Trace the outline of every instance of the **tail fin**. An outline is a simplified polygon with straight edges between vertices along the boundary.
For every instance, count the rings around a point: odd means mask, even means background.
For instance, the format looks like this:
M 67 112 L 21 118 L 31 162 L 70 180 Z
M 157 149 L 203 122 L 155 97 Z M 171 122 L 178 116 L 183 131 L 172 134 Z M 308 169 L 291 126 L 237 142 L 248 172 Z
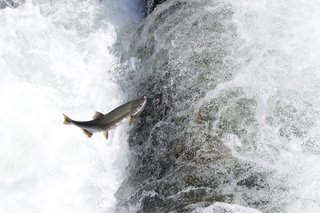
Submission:
M 64 122 L 63 123 L 67 125 L 68 125 L 72 124 L 72 120 L 64 114 L 63 113 L 64 118 Z

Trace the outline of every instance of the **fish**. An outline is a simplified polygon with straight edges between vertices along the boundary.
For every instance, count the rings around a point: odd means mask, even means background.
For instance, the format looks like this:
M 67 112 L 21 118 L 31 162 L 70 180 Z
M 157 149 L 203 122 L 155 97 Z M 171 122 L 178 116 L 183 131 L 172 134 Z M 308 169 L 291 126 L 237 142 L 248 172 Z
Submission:
M 95 133 L 100 132 L 104 132 L 105 139 L 108 139 L 108 131 L 118 126 L 127 119 L 128 119 L 130 126 L 137 117 L 138 117 L 145 107 L 147 102 L 147 98 L 148 97 L 144 96 L 140 98 L 129 102 L 118 107 L 106 114 L 99 112 L 95 112 L 94 117 L 93 115 L 93 120 L 85 121 L 76 121 L 71 119 L 63 113 L 64 119 L 64 124 L 69 125 L 74 125 L 82 129 L 83 132 L 90 138 Z

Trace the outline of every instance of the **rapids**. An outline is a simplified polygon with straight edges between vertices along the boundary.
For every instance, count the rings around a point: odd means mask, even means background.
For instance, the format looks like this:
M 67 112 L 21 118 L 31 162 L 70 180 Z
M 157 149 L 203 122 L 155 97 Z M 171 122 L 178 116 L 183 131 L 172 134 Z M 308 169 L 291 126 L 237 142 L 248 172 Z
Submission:
M 319 70 L 320 32 L 318 28 L 320 17 L 320 4 L 316 1 L 305 2 L 300 0 L 286 1 L 259 0 L 255 1 L 173 0 L 158 5 L 137 29 L 131 40 L 130 45 L 123 46 L 121 37 L 115 45 L 121 57 L 121 65 L 118 69 L 118 83 L 122 89 L 129 92 L 128 97 L 140 94 L 148 94 L 149 101 L 136 126 L 131 130 L 128 143 L 130 148 L 129 174 L 117 193 L 119 211 L 148 212 L 197 212 L 201 211 L 216 212 L 212 209 L 222 208 L 227 212 L 238 212 L 237 205 L 253 208 L 265 212 L 318 212 L 320 208 L 320 180 L 319 96 L 320 74 Z M 216 202 L 230 203 L 216 207 Z M 229 208 L 228 204 L 235 204 L 234 208 Z
M 114 66 L 119 62 L 110 50 L 117 37 L 118 28 L 134 25 L 141 20 L 139 1 L 101 1 L 85 0 L 55 1 L 28 1 L 16 8 L 7 7 L 0 11 L 0 94 L 1 100 L 0 111 L 1 115 L 0 124 L 1 131 L 0 136 L 0 213 L 38 212 L 67 213 L 113 212 L 116 201 L 114 194 L 124 177 L 124 170 L 127 163 L 126 153 L 127 147 L 126 141 L 127 137 L 125 125 L 111 132 L 111 137 L 107 142 L 103 135 L 96 134 L 89 140 L 79 129 L 63 125 L 62 112 L 80 120 L 90 119 L 96 110 L 106 113 L 125 101 L 118 87 L 113 80 Z
M 168 1 L 156 0 L 104 0 L 58 1 L 42 0 L 0 0 L 0 38 L 0 93 L 1 97 L 0 142 L 0 213 L 41 212 L 83 213 L 98 212 L 166 212 L 177 213 L 184 212 L 203 213 L 210 212 L 255 213 L 259 212 L 316 213 L 320 208 L 320 97 L 320 32 L 319 28 L 320 6 L 319 1 L 285 0 L 172 0 Z M 62 112 L 80 120 L 88 119 L 96 111 L 107 112 L 124 102 L 145 95 L 149 96 L 146 108 L 130 128 L 124 125 L 112 132 L 108 141 L 98 133 L 89 140 L 76 128 L 62 125 Z

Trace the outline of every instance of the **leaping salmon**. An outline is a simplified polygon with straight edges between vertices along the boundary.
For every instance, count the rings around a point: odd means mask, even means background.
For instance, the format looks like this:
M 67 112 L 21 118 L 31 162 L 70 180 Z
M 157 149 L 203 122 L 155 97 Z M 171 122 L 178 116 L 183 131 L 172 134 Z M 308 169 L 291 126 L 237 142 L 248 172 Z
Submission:
M 99 112 L 95 112 L 94 117 L 93 115 L 93 120 L 87 121 L 75 121 L 71 119 L 64 114 L 64 124 L 70 125 L 74 125 L 82 129 L 85 134 L 89 137 L 91 137 L 93 133 L 100 132 L 104 132 L 105 138 L 108 139 L 108 131 L 113 128 L 121 124 L 125 119 L 129 120 L 130 125 L 136 117 L 142 112 L 145 106 L 147 101 L 147 96 L 142 96 L 144 97 L 132 101 L 122 105 L 108 113 L 104 115 L 103 113 Z

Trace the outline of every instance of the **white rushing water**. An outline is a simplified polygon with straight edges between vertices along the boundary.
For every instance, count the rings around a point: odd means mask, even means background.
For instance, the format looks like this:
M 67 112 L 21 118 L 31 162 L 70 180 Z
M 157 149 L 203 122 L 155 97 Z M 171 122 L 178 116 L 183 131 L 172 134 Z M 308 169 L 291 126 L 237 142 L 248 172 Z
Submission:
M 319 212 L 320 206 L 320 148 L 319 114 L 320 104 L 319 100 L 320 86 L 319 58 L 320 52 L 320 31 L 318 27 L 320 18 L 320 5 L 318 1 L 303 1 L 299 0 L 287 1 L 250 1 L 231 1 L 235 9 L 234 19 L 237 23 L 238 31 L 243 41 L 242 54 L 239 58 L 242 68 L 232 81 L 220 86 L 221 90 L 232 87 L 240 87 L 244 89 L 247 96 L 257 100 L 257 110 L 255 116 L 259 130 L 255 134 L 255 146 L 250 149 L 244 148 L 248 145 L 242 139 L 226 134 L 226 142 L 233 151 L 235 156 L 258 164 L 273 171 L 268 178 L 268 184 L 276 191 L 269 201 L 282 207 L 281 212 Z M 250 126 L 246 130 L 250 132 Z M 268 208 L 270 212 L 275 211 Z
M 116 84 L 111 81 L 113 68 L 117 61 L 108 48 L 116 41 L 116 27 L 137 23 L 141 17 L 133 11 L 139 6 L 130 1 L 95 1 L 91 0 L 51 1 L 29 1 L 15 9 L 7 8 L 0 11 L 0 94 L 1 98 L 0 141 L 0 213 L 36 212 L 69 213 L 112 212 L 116 201 L 113 195 L 123 178 L 126 161 L 126 125 L 111 132 L 107 142 L 102 134 L 95 134 L 90 140 L 76 127 L 63 125 L 62 112 L 77 120 L 86 120 L 91 118 L 95 110 L 105 113 L 122 103 L 121 95 Z
M 120 90 L 112 80 L 118 60 L 109 49 L 117 39 L 117 29 L 140 22 L 140 17 L 137 13 L 139 1 L 121 0 L 69 0 L 33 0 L 26 3 L 15 9 L 7 8 L 0 11 L 0 130 L 0 213 L 41 212 L 68 213 L 113 212 L 116 201 L 113 195 L 123 179 L 127 162 L 127 123 L 111 132 L 107 142 L 102 134 L 95 134 L 90 140 L 76 127 L 63 125 L 62 112 L 77 120 L 88 120 L 96 111 L 107 112 L 123 102 Z M 263 187 L 225 187 L 226 194 L 235 194 L 232 203 L 216 203 L 206 207 L 194 205 L 194 212 L 251 212 L 320 212 L 320 133 L 319 129 L 320 109 L 319 95 L 320 91 L 320 31 L 318 27 L 320 18 L 320 5 L 318 1 L 251 0 L 235 1 L 222 1 L 232 6 L 232 20 L 235 24 L 237 39 L 234 58 L 228 59 L 238 65 L 233 78 L 213 87 L 197 104 L 202 105 L 232 90 L 240 90 L 241 94 L 217 113 L 217 121 L 226 120 L 234 123 L 239 132 L 233 130 L 222 132 L 222 142 L 230 148 L 233 157 L 257 166 L 264 174 Z M 198 34 L 191 34 L 175 49 L 192 48 L 192 39 L 197 45 Z M 187 73 L 183 73 L 177 81 L 189 82 Z M 215 14 L 218 8 L 207 6 L 206 10 Z M 249 202 L 252 207 L 259 205 L 259 210 L 247 208 Z M 178 60 L 169 63 L 180 65 Z M 161 24 L 161 17 L 155 20 Z M 242 98 L 251 102 L 241 102 Z M 150 21 L 151 29 L 155 23 Z M 211 83 L 203 80 L 203 84 Z M 129 48 L 128 43 L 122 44 Z
M 179 1 L 168 1 L 157 8 L 146 20 L 139 37 L 134 43 L 131 53 L 143 63 L 135 70 L 148 80 L 144 80 L 135 73 L 132 78 L 137 82 L 132 87 L 141 85 L 138 92 L 148 85 L 155 101 L 159 96 L 162 103 L 154 102 L 152 109 L 147 112 L 155 125 L 151 128 L 147 142 L 141 137 L 136 149 L 137 162 L 132 164 L 132 180 L 137 182 L 135 190 L 130 197 L 123 193 L 129 207 L 133 206 L 145 212 L 156 207 L 166 209 L 181 208 L 177 205 L 213 199 L 210 195 L 228 195 L 223 200 L 231 204 L 214 204 L 208 207 L 193 205 L 200 212 L 214 212 L 223 209 L 227 210 L 222 212 L 258 212 L 320 212 L 320 133 L 319 129 L 320 113 L 319 95 L 320 91 L 320 31 L 318 27 L 320 18 L 320 1 L 285 0 L 197 1 Z M 206 187 L 215 192 L 190 193 L 190 185 L 196 188 Z M 188 110 L 192 104 L 196 106 L 193 120 Z M 219 144 L 221 139 L 230 149 L 231 153 Z M 197 97 L 203 91 L 207 92 L 198 102 Z M 144 131 L 149 125 L 140 125 L 139 131 Z M 252 210 L 244 207 L 257 208 Z M 190 171 L 190 176 L 184 177 Z M 192 122 L 187 121 L 191 117 Z

